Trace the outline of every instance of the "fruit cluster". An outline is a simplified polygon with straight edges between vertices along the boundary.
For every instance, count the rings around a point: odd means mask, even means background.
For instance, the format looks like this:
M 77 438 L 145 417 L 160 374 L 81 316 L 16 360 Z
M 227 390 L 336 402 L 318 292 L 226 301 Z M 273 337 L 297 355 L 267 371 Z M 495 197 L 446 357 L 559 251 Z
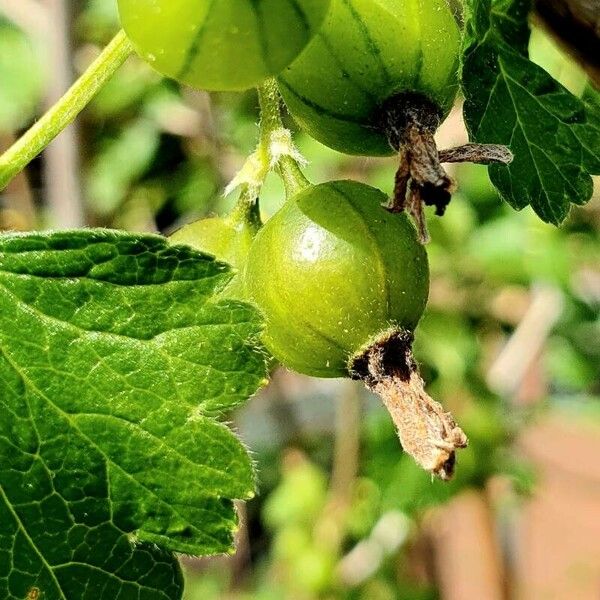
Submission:
M 456 449 L 466 446 L 466 437 L 450 416 L 426 394 L 411 353 L 412 336 L 426 305 L 429 285 L 427 256 L 419 237 L 426 237 L 421 205 L 433 203 L 442 214 L 448 202 L 452 184 L 442 165 L 432 136 L 453 105 L 458 89 L 458 57 L 461 40 L 460 30 L 446 0 L 162 0 L 118 0 L 123 27 L 141 56 L 164 75 L 205 90 L 244 90 L 276 75 L 285 104 L 299 125 L 323 144 L 344 153 L 374 156 L 400 154 L 395 195 L 391 202 L 378 190 L 352 181 L 296 185 L 283 206 L 264 226 L 239 216 L 194 223 L 173 236 L 176 243 L 188 243 L 231 263 L 239 272 L 226 295 L 252 301 L 263 311 L 266 320 L 265 345 L 279 362 L 299 372 L 321 377 L 354 377 L 381 395 L 398 428 L 403 446 L 424 468 L 446 479 L 452 475 Z M 417 228 L 408 220 L 407 211 L 416 219 Z

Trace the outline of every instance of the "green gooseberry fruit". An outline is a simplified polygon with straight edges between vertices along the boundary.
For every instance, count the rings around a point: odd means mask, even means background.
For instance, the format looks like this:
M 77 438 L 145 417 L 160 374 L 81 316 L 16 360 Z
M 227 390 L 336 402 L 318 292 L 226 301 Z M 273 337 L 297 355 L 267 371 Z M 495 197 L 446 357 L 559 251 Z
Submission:
M 459 29 L 446 0 L 333 0 L 331 9 L 320 31 L 303 52 L 280 76 L 280 90 L 287 106 L 297 122 L 312 136 L 329 147 L 348 154 L 380 156 L 389 155 L 398 150 L 395 137 L 412 111 L 425 114 L 426 127 L 433 120 L 435 129 L 452 107 L 458 88 L 458 62 L 461 40 Z
M 424 310 L 428 298 L 429 276 L 427 256 L 406 213 L 392 213 L 383 206 L 387 199 L 383 193 L 364 184 L 348 181 L 339 181 L 304 188 L 290 199 L 259 231 L 250 249 L 244 276 L 246 293 L 263 312 L 266 322 L 263 341 L 272 354 L 284 365 L 301 373 L 323 377 L 350 376 L 361 381 L 381 397 L 396 425 L 403 448 L 420 466 L 443 479 L 450 479 L 454 471 L 456 450 L 467 446 L 467 437 L 442 406 L 427 395 L 412 354 L 412 334 Z
M 245 272 L 246 289 L 249 295 L 263 311 L 267 322 L 264 341 L 271 353 L 284 365 L 301 373 L 322 377 L 340 377 L 349 375 L 353 358 L 373 342 L 395 330 L 414 330 L 425 308 L 429 285 L 428 263 L 425 251 L 417 239 L 416 231 L 405 214 L 392 214 L 382 206 L 387 199 L 382 192 L 366 185 L 350 181 L 338 181 L 305 188 L 288 201 L 259 231 L 251 248 Z
M 278 74 L 295 59 L 319 29 L 328 11 L 331 0 L 118 0 L 119 9 L 122 26 L 139 54 L 160 73 L 200 89 L 219 91 L 238 91 L 255 86 L 268 77 Z
M 213 255 L 216 259 L 227 263 L 235 269 L 236 273 L 220 294 L 231 299 L 245 300 L 245 294 L 243 278 L 240 274 L 245 267 L 250 248 L 259 226 L 258 220 L 245 220 L 235 213 L 226 217 L 213 217 L 202 219 L 184 226 L 173 234 L 170 238 L 172 244 L 185 244 L 205 253 Z

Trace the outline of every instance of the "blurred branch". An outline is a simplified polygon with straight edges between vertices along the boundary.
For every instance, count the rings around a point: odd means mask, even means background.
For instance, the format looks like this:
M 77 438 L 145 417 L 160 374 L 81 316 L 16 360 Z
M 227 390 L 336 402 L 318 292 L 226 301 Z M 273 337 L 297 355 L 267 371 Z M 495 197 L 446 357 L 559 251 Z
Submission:
M 534 0 L 535 18 L 585 69 L 597 87 L 600 87 L 600 0 Z
M 44 154 L 45 181 L 47 202 L 50 210 L 49 223 L 51 227 L 62 228 L 78 228 L 84 226 L 85 218 L 82 204 L 80 180 L 80 162 L 77 124 L 74 122 L 47 148 Z M 71 15 L 67 0 L 47 0 L 49 17 L 53 25 L 49 33 L 51 40 L 49 51 L 52 76 L 49 80 L 47 106 L 51 107 L 60 99 L 70 86 L 74 78 L 71 41 L 70 36 Z
M 484 494 L 477 490 L 463 492 L 445 506 L 433 512 L 426 525 L 434 546 L 436 576 L 438 580 L 442 597 L 446 600 L 468 600 L 472 599 L 501 600 L 505 599 L 504 571 L 494 528 L 493 516 Z
M 375 575 L 386 561 L 390 559 L 408 540 L 411 529 L 411 523 L 407 516 L 399 511 L 389 511 L 384 513 L 374 527 L 369 537 L 362 540 L 347 553 L 338 564 L 337 573 L 344 585 L 355 587 L 362 585 Z
M 487 374 L 487 382 L 490 388 L 497 393 L 506 396 L 512 396 L 519 389 L 531 366 L 543 348 L 552 329 L 562 313 L 563 305 L 563 298 L 561 293 L 557 288 L 550 286 L 537 286 L 533 291 L 530 307 L 520 323 Z
M 24 173 L 19 173 L 7 187 L 2 195 L 3 205 L 2 215 L 0 219 L 0 228 L 9 230 L 28 231 L 36 228 L 36 209 L 34 204 L 33 195 L 28 179 Z M 13 144 L 15 140 L 13 134 L 7 135 L 0 135 L 0 152 Z
M 327 548 L 332 554 L 336 554 L 340 551 L 346 532 L 346 518 L 352 503 L 354 488 L 359 466 L 360 438 L 361 425 L 362 389 L 356 382 L 348 380 L 340 384 L 336 407 L 335 444 L 331 480 L 329 489 L 328 500 L 321 517 L 315 528 L 316 536 Z
M 334 457 L 330 490 L 331 497 L 344 504 L 350 504 L 354 484 L 358 469 L 360 446 L 361 403 L 361 388 L 354 382 L 344 382 L 338 400 L 336 416 L 335 442 Z
M 14 23 L 28 34 L 38 39 L 44 39 L 50 28 L 49 14 L 46 6 L 42 5 L 38 0 L 0 0 L 0 13 Z
M 289 388 L 286 384 L 286 379 L 289 374 L 278 368 L 272 376 L 267 391 L 269 399 L 268 408 L 270 415 L 273 419 L 282 438 L 288 446 L 298 445 L 302 447 L 302 440 L 300 439 L 301 425 L 289 399 Z

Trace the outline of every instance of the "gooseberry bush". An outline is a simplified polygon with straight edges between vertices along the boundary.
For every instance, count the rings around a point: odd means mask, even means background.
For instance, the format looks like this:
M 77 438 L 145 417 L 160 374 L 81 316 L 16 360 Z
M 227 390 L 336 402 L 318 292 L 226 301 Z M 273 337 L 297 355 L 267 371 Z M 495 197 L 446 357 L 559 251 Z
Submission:
M 413 336 L 428 302 L 429 284 L 425 206 L 433 206 L 440 217 L 448 210 L 455 185 L 443 164 L 461 162 L 485 163 L 500 197 L 518 210 L 530 205 L 544 222 L 560 226 L 573 204 L 585 204 L 592 195 L 592 175 L 600 173 L 600 102 L 590 86 L 577 98 L 528 58 L 530 3 L 520 0 L 470 0 L 462 7 L 440 0 L 118 0 L 122 30 L 65 96 L 0 157 L 0 190 L 50 143 L 107 84 L 134 51 L 162 75 L 202 90 L 239 91 L 257 86 L 261 112 L 259 143 L 227 190 L 239 190 L 239 201 L 230 214 L 188 224 L 170 237 L 97 229 L 0 235 L 0 406 L 0 597 L 10 599 L 181 599 L 184 586 L 175 553 L 203 556 L 233 552 L 238 519 L 234 501 L 250 499 L 256 492 L 256 467 L 248 450 L 226 423 L 227 415 L 264 387 L 277 363 L 308 376 L 356 378 L 381 397 L 394 422 L 404 451 L 422 468 L 445 481 L 452 477 L 469 434 L 426 391 L 412 351 Z M 322 144 L 349 155 L 398 157 L 392 197 L 366 184 L 347 180 L 313 184 L 303 175 L 304 162 L 281 118 L 281 99 L 299 126 Z M 434 135 L 461 94 L 464 98 L 464 118 L 471 142 L 458 148 L 437 148 Z M 280 175 L 287 194 L 282 208 L 263 224 L 260 209 L 261 190 L 270 171 Z

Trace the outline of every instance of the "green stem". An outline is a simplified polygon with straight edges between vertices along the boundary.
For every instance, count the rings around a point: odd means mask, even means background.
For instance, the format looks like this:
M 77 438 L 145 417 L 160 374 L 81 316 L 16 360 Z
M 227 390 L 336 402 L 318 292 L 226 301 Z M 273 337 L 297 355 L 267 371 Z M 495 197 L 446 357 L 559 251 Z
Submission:
M 269 78 L 258 89 L 261 112 L 261 141 L 260 146 L 266 150 L 271 140 L 270 135 L 274 131 L 285 128 L 281 117 L 281 100 L 278 85 L 275 78 Z M 281 158 L 277 167 L 277 172 L 283 181 L 288 199 L 310 184 L 308 180 L 303 173 L 298 163 L 293 157 L 288 155 Z
M 283 181 L 288 199 L 310 184 L 302 172 L 300 167 L 293 155 L 294 150 L 291 137 L 285 128 L 281 116 L 280 104 L 281 100 L 277 83 L 274 78 L 268 78 L 258 89 L 258 94 L 261 112 L 259 141 L 257 149 L 245 166 L 252 169 L 254 183 L 243 185 L 239 199 L 229 217 L 232 222 L 238 225 L 247 225 L 256 231 L 260 226 L 260 221 L 258 205 L 258 196 L 263 183 L 271 169 L 275 169 Z M 288 152 L 281 155 L 274 155 L 273 147 L 279 134 L 283 142 L 289 145 Z
M 0 191 L 39 154 L 72 122 L 102 88 L 133 51 L 132 46 L 124 32 L 120 31 L 94 62 L 57 103 L 11 147 L 0 157 Z
M 286 196 L 288 200 L 305 188 L 311 185 L 310 181 L 306 177 L 295 160 L 289 156 L 284 156 L 280 161 L 278 167 L 278 173 L 284 184 Z
M 281 116 L 279 91 L 277 83 L 274 78 L 269 78 L 258 87 L 258 94 L 261 114 L 260 129 L 260 145 L 267 151 L 271 142 L 271 134 L 275 131 L 284 127 Z
M 233 209 L 227 217 L 228 221 L 236 228 L 248 228 L 254 237 L 262 225 L 258 202 L 256 197 L 252 193 L 246 185 L 242 190 L 239 198 Z

